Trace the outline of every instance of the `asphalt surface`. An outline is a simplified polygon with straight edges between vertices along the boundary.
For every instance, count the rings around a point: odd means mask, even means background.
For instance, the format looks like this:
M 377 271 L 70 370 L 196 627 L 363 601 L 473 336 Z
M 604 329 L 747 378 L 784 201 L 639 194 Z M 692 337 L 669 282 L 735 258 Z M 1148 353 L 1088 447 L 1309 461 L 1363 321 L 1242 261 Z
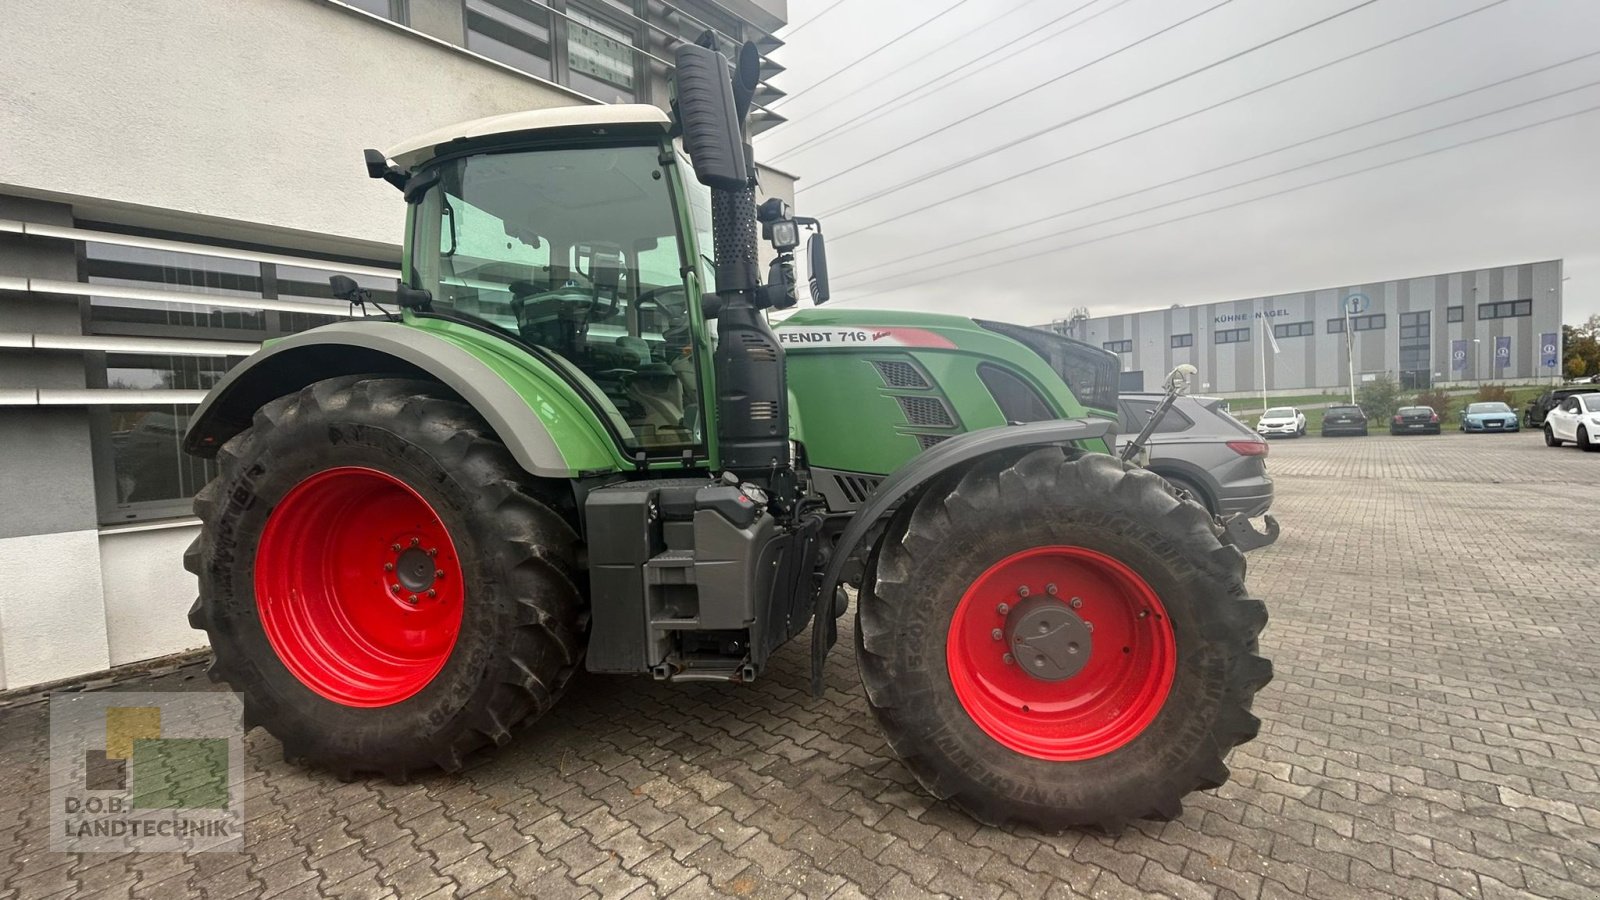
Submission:
M 751 686 L 667 686 L 634 679 L 583 677 L 554 713 L 457 777 L 437 775 L 407 786 L 338 780 L 283 763 L 276 740 L 258 730 L 247 736 L 244 852 L 200 854 L 69 854 L 48 852 L 47 706 L 11 698 L 0 719 L 0 896 L 281 897 L 621 896 L 994 897 L 1600 897 L 1600 718 L 1600 602 L 1580 584 L 1595 568 L 1600 455 L 1544 448 L 1538 434 L 1436 437 L 1275 440 L 1269 459 L 1283 531 L 1279 544 L 1251 555 L 1250 586 L 1273 610 L 1262 645 L 1278 672 L 1255 706 L 1265 722 L 1259 739 L 1235 751 L 1229 785 L 1192 799 L 1180 821 L 1142 824 L 1117 837 L 1080 833 L 1051 836 L 984 828 L 926 796 L 889 752 L 864 704 L 847 628 L 828 668 L 826 697 L 807 696 L 805 647 L 784 648 L 771 675 Z M 100 689 L 214 690 L 191 664 Z

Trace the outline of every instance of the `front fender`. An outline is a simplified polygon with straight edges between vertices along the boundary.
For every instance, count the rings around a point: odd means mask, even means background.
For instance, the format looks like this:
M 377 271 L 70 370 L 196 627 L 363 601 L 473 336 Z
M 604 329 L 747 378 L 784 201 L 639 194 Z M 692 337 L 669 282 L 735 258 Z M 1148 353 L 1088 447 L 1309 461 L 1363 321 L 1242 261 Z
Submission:
M 950 438 L 923 452 L 885 479 L 852 518 L 835 545 L 815 600 L 812 640 L 812 693 L 820 695 L 823 663 L 835 636 L 835 620 L 828 614 L 845 565 L 871 530 L 938 475 L 1002 451 L 1106 439 L 1114 424 L 1106 419 L 1089 418 L 1045 421 L 981 429 Z
M 352 374 L 379 374 L 432 379 L 456 393 L 482 416 L 522 468 L 538 477 L 565 478 L 618 468 L 618 453 L 596 415 L 537 360 L 522 354 L 520 359 L 488 344 L 492 337 L 469 341 L 455 336 L 388 321 L 351 321 L 324 326 L 276 341 L 237 365 L 214 387 L 197 409 L 183 443 L 187 453 L 212 457 L 223 443 L 249 426 L 256 409 L 271 400 L 327 378 Z

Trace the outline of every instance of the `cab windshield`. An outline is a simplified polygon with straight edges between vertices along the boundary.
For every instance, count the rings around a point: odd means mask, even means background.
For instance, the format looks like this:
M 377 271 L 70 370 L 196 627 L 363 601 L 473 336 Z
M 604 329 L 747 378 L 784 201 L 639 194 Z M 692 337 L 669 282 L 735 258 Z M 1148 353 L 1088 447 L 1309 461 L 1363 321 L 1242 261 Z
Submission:
M 491 153 L 441 163 L 439 183 L 428 191 L 416 212 L 412 249 L 415 285 L 431 292 L 436 309 L 468 315 L 519 335 L 526 342 L 552 351 L 580 369 L 627 423 L 623 441 L 632 448 L 671 449 L 700 444 L 699 386 L 684 269 L 697 263 L 680 248 L 675 208 L 656 144 L 635 146 Z

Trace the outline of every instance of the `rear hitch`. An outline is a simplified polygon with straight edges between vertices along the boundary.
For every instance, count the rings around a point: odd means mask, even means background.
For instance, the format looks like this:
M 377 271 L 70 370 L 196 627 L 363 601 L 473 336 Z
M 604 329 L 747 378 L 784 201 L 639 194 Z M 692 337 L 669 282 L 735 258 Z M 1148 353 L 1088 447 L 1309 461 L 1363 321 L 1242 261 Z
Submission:
M 1263 516 L 1264 532 L 1256 531 L 1249 518 L 1243 515 L 1234 515 L 1223 522 L 1225 535 L 1230 543 L 1244 553 L 1273 544 L 1280 534 L 1280 528 L 1274 516 L 1269 513 Z

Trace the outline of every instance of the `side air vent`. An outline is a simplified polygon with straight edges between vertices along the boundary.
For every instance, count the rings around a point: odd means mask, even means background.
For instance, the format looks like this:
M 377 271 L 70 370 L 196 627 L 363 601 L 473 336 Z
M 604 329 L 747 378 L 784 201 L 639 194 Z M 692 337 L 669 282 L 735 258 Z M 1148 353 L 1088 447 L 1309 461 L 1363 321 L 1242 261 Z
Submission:
M 750 418 L 753 420 L 771 420 L 777 418 L 777 410 L 778 404 L 775 402 L 768 401 L 764 402 L 754 402 L 750 404 Z
M 908 362 L 887 360 L 874 360 L 872 363 L 887 387 L 901 389 L 925 389 L 931 387 L 927 380 L 915 365 Z
M 749 360 L 760 362 L 776 362 L 776 351 L 770 344 L 765 341 L 761 335 L 749 332 L 741 332 L 740 337 L 747 351 Z
M 920 445 L 921 450 L 927 450 L 939 443 L 948 439 L 948 435 L 936 435 L 920 434 L 916 436 Z
M 929 427 L 953 427 L 955 422 L 949 410 L 941 399 L 926 397 L 911 397 L 901 396 L 896 398 L 907 420 L 911 425 Z
M 836 473 L 834 479 L 841 494 L 852 503 L 857 504 L 864 503 L 882 481 L 881 477 L 873 476 Z

